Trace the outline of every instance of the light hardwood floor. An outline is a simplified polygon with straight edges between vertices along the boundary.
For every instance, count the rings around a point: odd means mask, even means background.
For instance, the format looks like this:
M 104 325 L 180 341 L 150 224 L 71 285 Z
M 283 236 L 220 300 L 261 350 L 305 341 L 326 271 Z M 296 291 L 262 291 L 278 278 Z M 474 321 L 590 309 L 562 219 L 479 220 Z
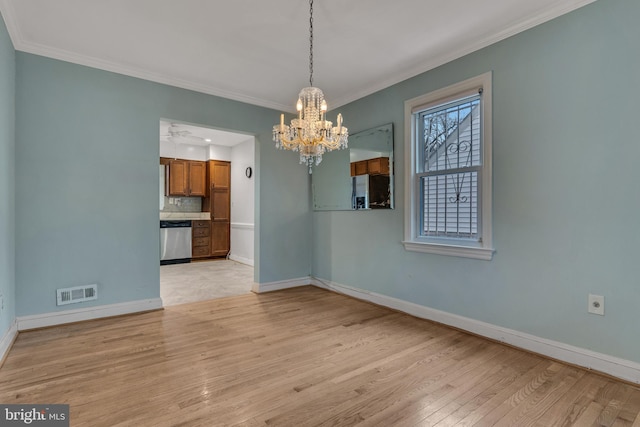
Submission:
M 21 333 L 0 370 L 0 403 L 70 403 L 71 426 L 492 426 L 640 426 L 640 388 L 439 325 L 310 286 L 260 295 L 252 294 L 173 306 L 160 311 L 80 323 Z

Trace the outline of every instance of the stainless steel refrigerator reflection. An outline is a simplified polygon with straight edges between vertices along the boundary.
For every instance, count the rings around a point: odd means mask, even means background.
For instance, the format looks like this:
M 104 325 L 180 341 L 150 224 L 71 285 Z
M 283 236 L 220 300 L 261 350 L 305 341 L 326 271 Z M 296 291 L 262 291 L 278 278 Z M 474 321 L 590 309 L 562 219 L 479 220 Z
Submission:
M 363 209 L 369 209 L 369 175 L 360 175 L 352 177 L 352 207 L 354 210 Z

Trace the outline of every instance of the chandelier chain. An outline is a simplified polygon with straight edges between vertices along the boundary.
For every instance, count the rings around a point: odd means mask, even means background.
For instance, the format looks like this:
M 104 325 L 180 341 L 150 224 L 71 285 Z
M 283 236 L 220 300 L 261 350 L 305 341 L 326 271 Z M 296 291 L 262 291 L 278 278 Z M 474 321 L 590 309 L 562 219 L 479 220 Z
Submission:
M 310 79 L 309 77 L 310 86 L 313 86 L 313 0 L 310 0 L 309 4 L 310 4 L 309 33 L 310 52 L 309 55 L 309 63 Z

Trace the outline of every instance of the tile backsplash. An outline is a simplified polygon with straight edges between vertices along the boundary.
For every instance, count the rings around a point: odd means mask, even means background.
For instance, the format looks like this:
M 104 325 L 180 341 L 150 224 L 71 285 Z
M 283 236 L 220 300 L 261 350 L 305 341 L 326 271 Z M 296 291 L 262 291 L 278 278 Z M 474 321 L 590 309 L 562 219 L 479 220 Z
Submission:
M 170 198 L 164 195 L 164 206 L 162 212 L 202 212 L 202 197 L 171 197 L 174 203 L 170 205 Z

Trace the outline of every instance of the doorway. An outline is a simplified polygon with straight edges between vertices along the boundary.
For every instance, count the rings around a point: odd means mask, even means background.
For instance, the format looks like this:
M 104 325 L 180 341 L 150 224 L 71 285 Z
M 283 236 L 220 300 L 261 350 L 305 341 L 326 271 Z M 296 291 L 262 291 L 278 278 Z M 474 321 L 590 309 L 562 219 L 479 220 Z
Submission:
M 228 251 L 219 252 L 219 223 L 215 223 L 211 233 L 203 237 L 201 229 L 193 228 L 193 257 L 191 262 L 160 266 L 160 294 L 165 306 L 242 294 L 250 292 L 254 281 L 255 176 L 253 172 L 255 165 L 255 138 L 251 135 L 214 129 L 205 126 L 163 119 L 160 122 L 160 176 L 159 197 L 160 219 L 191 219 L 195 228 L 213 224 L 217 219 L 209 203 L 209 196 L 216 190 L 213 175 L 209 174 L 209 164 L 213 174 L 215 165 L 222 163 L 228 164 L 229 200 Z M 174 190 L 169 191 L 167 182 L 175 182 L 175 176 L 169 177 L 171 172 L 166 165 L 171 161 L 184 161 L 192 165 L 206 168 L 206 194 L 176 194 Z M 207 253 L 207 239 L 212 239 L 210 247 L 216 247 L 217 251 Z M 197 173 L 185 179 L 199 179 Z

